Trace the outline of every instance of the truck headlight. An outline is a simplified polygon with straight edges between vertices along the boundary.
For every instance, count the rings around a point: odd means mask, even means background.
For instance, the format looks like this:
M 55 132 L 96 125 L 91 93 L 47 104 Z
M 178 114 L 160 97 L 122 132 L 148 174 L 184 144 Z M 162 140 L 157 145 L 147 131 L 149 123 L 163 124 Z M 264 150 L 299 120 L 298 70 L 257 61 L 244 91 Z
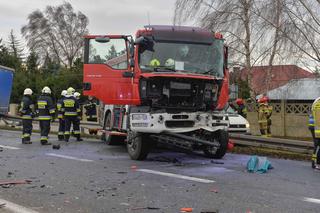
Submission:
M 133 114 L 132 116 L 132 120 L 147 120 L 147 115 L 145 114 Z
M 246 123 L 246 128 L 250 129 L 248 128 L 250 128 L 250 124 L 248 123 Z

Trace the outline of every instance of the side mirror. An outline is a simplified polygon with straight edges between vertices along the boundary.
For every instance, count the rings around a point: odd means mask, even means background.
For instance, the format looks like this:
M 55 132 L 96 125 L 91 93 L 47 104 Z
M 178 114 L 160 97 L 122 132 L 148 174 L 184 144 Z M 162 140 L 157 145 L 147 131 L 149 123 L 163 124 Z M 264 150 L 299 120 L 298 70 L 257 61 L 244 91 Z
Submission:
M 101 43 L 106 43 L 110 41 L 110 38 L 108 37 L 96 37 L 95 40 L 96 42 Z

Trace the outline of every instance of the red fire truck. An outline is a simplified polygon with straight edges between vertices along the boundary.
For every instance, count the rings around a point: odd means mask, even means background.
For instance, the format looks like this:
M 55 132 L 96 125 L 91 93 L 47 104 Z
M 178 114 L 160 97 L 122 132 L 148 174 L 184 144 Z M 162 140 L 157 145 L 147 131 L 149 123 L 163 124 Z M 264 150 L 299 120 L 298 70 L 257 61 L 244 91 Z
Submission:
M 157 26 L 153 25 L 137 31 L 135 40 L 129 35 L 85 35 L 84 68 L 84 95 L 93 96 L 100 100 L 101 121 L 104 131 L 103 139 L 110 145 L 122 141 L 126 141 L 129 155 L 133 160 L 142 160 L 146 158 L 151 147 L 158 143 L 164 143 L 170 146 L 191 150 L 203 150 L 204 154 L 213 158 L 222 158 L 226 153 L 228 141 L 228 124 L 220 112 L 228 101 L 228 71 L 227 66 L 228 52 L 221 34 L 194 27 L 170 26 Z

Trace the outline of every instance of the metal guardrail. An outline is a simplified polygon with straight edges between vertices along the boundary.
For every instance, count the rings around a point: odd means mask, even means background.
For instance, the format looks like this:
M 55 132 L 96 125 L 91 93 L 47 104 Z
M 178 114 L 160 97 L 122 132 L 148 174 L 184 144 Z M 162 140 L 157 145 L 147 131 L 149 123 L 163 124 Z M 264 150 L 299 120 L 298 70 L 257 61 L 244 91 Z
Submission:
M 312 154 L 314 145 L 313 146 L 313 142 L 306 141 L 294 140 L 275 138 L 267 138 L 259 136 L 246 135 L 242 134 L 238 134 L 230 133 L 229 138 L 233 140 L 234 143 L 240 145 L 257 147 L 274 149 L 283 151 L 287 151 L 299 153 L 304 154 Z

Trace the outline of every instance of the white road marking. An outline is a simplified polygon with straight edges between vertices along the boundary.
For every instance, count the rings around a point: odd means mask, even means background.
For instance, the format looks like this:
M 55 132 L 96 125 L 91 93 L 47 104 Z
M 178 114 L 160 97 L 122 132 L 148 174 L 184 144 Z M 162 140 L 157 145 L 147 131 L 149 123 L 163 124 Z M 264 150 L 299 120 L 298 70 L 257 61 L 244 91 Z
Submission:
M 137 171 L 145 172 L 146 173 L 160 175 L 164 176 L 177 178 L 193 181 L 203 183 L 214 183 L 215 181 L 207 179 L 198 178 L 194 177 L 181 175 L 177 174 L 162 172 L 153 170 L 145 169 L 137 169 Z
M 0 205 L 3 204 L 5 204 L 4 207 L 1 207 L 5 210 L 8 210 L 15 213 L 37 213 L 39 212 L 30 209 L 23 206 L 21 206 L 19 205 L 6 200 L 0 199 Z
M 18 150 L 21 148 L 10 146 L 4 145 L 0 145 L 1 148 L 10 149 L 14 150 Z
M 68 159 L 81 161 L 84 162 L 92 162 L 93 160 L 79 158 L 70 156 L 63 155 L 52 153 L 46 153 L 46 155 L 51 156 L 62 158 Z
M 320 199 L 311 198 L 305 197 L 304 196 L 303 201 L 314 203 L 320 204 Z

